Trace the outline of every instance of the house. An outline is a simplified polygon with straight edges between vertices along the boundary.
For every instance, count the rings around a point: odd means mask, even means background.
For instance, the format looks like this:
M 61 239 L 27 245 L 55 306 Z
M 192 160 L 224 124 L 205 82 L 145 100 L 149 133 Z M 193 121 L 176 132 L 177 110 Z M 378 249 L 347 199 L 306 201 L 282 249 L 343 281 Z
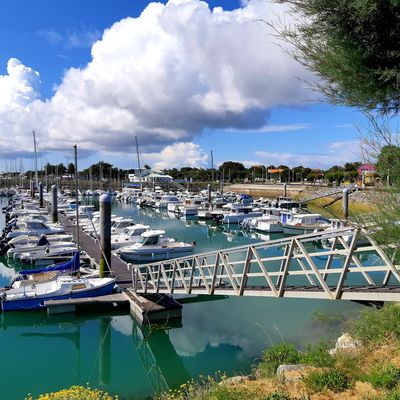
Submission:
M 378 173 L 377 175 L 376 166 L 373 164 L 364 164 L 358 167 L 358 181 L 363 185 L 373 185 L 376 180 Z
M 147 169 L 143 169 L 145 170 L 135 170 L 135 174 L 129 174 L 128 176 L 129 182 L 136 183 L 137 183 L 141 181 L 147 183 L 165 183 L 172 182 L 173 178 L 169 175 L 165 174 L 163 171 L 157 170 Z

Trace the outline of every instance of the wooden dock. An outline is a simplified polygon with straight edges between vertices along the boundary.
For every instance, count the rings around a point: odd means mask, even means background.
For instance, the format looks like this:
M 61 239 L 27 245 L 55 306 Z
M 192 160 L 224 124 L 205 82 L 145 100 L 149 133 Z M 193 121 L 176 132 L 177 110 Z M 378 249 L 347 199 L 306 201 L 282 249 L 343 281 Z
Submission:
M 111 295 L 77 299 L 53 300 L 47 301 L 44 305 L 47 309 L 49 315 L 65 313 L 114 310 L 130 310 L 130 315 L 134 318 L 141 324 L 148 324 L 157 321 L 157 322 L 181 318 L 183 306 L 166 294 L 149 294 L 139 295 L 134 292 L 132 282 L 132 272 L 127 263 L 112 254 L 111 259 L 111 276 L 116 277 L 118 286 L 123 289 L 121 293 L 116 293 Z M 99 243 L 92 237 L 81 229 L 79 230 L 79 246 L 97 267 L 99 266 L 101 252 Z M 77 240 L 77 228 L 75 223 L 59 212 L 59 221 L 64 227 L 66 232 L 72 234 L 75 240 Z
M 171 297 L 160 294 L 139 295 L 134 292 L 133 289 L 128 289 L 123 293 L 129 298 L 130 304 L 130 315 L 143 324 L 160 321 L 163 321 L 175 319 L 180 319 L 182 315 L 182 310 L 183 306 Z
M 132 287 L 132 273 L 129 268 L 127 263 L 112 254 L 111 257 L 111 264 L 112 276 L 117 277 L 117 284 L 122 288 L 127 288 Z M 99 265 L 101 251 L 99 243 L 91 236 L 81 229 L 79 230 L 79 244 L 81 249 L 87 253 L 90 258 L 94 261 L 97 266 Z M 76 226 L 73 221 L 67 218 L 63 215 L 59 213 L 59 221 L 64 227 L 66 232 L 73 235 L 74 239 L 77 240 L 77 231 Z
M 131 288 L 118 293 L 96 297 L 71 299 L 53 300 L 45 301 L 44 306 L 47 310 L 48 315 L 82 312 L 111 311 L 126 310 L 130 310 L 130 315 L 136 319 L 139 323 L 144 324 L 181 318 L 182 305 L 170 297 L 162 294 L 142 295 L 135 294 Z
M 81 298 L 73 299 L 53 300 L 45 301 L 43 306 L 47 308 L 48 315 L 67 313 L 82 311 L 95 311 L 100 309 L 104 311 L 107 310 L 114 310 L 129 309 L 129 298 L 123 293 L 116 293 L 114 294 L 96 297 Z

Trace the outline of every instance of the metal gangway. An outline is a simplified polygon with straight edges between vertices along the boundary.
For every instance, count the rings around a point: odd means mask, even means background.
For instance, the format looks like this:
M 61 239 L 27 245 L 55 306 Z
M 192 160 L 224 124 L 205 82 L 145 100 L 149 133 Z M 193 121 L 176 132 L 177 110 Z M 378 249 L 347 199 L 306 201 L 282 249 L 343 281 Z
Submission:
M 130 265 L 134 290 L 138 293 L 190 294 L 205 295 L 256 296 L 338 300 L 342 299 L 369 303 L 389 301 L 400 301 L 400 275 L 399 266 L 394 264 L 384 251 L 366 231 L 358 227 L 348 227 L 303 235 L 290 237 L 216 251 L 160 262 L 143 265 Z
M 335 196 L 337 201 L 338 200 L 343 196 L 343 187 L 325 187 L 314 191 L 311 193 L 306 197 L 301 199 L 299 203 L 305 203 L 314 200 L 322 198 L 331 196 Z M 352 187 L 353 188 L 347 188 L 350 192 L 354 191 L 357 189 Z

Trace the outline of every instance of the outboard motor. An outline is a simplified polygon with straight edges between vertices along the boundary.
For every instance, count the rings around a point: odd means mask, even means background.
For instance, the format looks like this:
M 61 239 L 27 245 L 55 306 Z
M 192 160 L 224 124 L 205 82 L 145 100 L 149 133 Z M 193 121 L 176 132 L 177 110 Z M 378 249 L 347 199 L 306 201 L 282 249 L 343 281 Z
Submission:
M 11 244 L 3 242 L 1 242 L 0 245 L 0 256 L 2 256 L 6 254 L 9 249 L 13 247 Z
M 213 221 L 215 221 L 217 223 L 221 223 L 222 219 L 223 221 L 224 215 L 222 214 L 217 214 L 213 216 Z

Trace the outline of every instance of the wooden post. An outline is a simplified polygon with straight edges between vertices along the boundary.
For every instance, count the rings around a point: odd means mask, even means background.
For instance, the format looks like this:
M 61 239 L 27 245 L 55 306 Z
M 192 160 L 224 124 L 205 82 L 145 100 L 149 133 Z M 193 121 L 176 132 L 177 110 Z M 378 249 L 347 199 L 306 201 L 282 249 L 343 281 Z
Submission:
M 104 194 L 99 198 L 100 208 L 100 240 L 101 244 L 100 265 L 100 276 L 104 277 L 109 275 L 111 266 L 111 210 L 112 196 L 109 194 Z
M 31 198 L 34 199 L 35 197 L 35 185 L 33 180 L 31 180 L 30 183 Z
M 284 183 L 283 187 L 284 189 L 284 197 L 287 197 L 287 183 Z
M 39 184 L 39 207 L 42 208 L 43 208 L 43 184 L 41 181 Z
M 347 188 L 346 188 L 344 189 L 343 190 L 343 201 L 342 205 L 343 209 L 343 214 L 345 219 L 348 219 L 349 209 L 349 192 Z
M 58 203 L 57 194 L 57 187 L 56 185 L 52 185 L 52 221 L 53 223 L 57 223 L 58 221 L 58 208 L 57 201 Z

